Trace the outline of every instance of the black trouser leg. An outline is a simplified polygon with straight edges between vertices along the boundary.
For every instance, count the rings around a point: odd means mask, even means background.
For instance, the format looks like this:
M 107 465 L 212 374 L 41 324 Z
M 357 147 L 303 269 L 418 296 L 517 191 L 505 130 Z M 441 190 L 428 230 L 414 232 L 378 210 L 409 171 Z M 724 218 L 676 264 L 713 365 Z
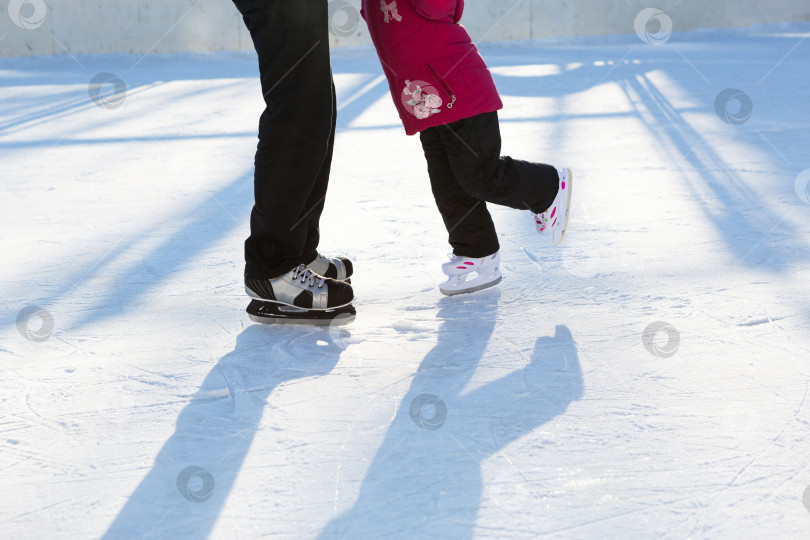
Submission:
M 419 134 L 427 162 L 432 191 L 437 205 L 448 232 L 450 244 L 455 255 L 479 258 L 492 254 L 500 249 L 495 227 L 484 202 L 471 196 L 459 185 L 454 175 L 438 130 L 444 128 L 442 126 L 427 129 Z
M 456 181 L 471 196 L 484 201 L 523 210 L 528 209 L 536 213 L 543 212 L 551 206 L 559 188 L 559 178 L 556 169 L 549 165 L 519 160 L 500 155 L 501 141 L 497 113 L 491 112 L 478 115 L 436 128 L 443 144 Z
M 305 209 L 311 209 L 310 213 L 304 217 L 302 225 L 306 227 L 306 238 L 302 253 L 302 262 L 308 264 L 316 259 L 320 237 L 319 224 L 321 214 L 323 210 L 327 191 L 333 153 L 336 123 L 336 97 L 333 83 L 332 86 L 332 121 L 330 135 L 327 147 L 327 153 L 311 194 L 305 205 Z
M 245 244 L 246 275 L 256 278 L 276 277 L 300 264 L 306 253 L 316 249 L 318 240 L 317 230 L 327 188 L 334 136 L 335 111 L 328 42 L 328 8 L 326 0 L 269 1 L 265 0 L 234 0 L 250 32 L 258 55 L 262 90 L 266 106 L 259 123 L 259 142 L 255 160 L 254 190 L 255 202 L 251 215 L 251 233 Z

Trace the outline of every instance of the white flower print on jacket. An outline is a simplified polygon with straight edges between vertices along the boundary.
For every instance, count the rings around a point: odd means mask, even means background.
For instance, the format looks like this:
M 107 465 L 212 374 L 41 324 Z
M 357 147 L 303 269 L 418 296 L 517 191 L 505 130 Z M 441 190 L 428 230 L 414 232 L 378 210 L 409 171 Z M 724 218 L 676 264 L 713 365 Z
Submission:
M 398 22 L 402 22 L 402 17 L 398 14 L 397 4 L 396 0 L 394 0 L 391 4 L 387 4 L 385 0 L 380 0 L 380 8 L 384 15 L 384 22 L 389 24 L 392 19 Z
M 438 94 L 428 92 L 434 87 L 422 81 L 416 81 L 412 83 L 410 80 L 406 80 L 403 92 L 403 102 L 412 107 L 412 113 L 419 119 L 427 118 L 432 114 L 441 113 L 440 108 L 443 102 Z M 415 84 L 416 86 L 415 90 L 409 89 Z M 405 102 L 406 96 L 411 98 Z

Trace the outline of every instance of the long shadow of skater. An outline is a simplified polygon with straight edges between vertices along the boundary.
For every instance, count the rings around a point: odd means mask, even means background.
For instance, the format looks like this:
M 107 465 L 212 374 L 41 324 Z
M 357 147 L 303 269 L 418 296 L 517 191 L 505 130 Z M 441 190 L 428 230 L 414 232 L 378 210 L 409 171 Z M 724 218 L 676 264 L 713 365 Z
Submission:
M 464 389 L 483 356 L 495 326 L 498 294 L 479 295 L 475 302 L 461 303 L 452 298 L 445 302 L 438 315 L 442 320 L 437 344 L 424 358 L 375 457 L 364 478 L 355 504 L 330 522 L 320 534 L 321 538 L 371 539 L 376 538 L 469 538 L 473 533 L 482 494 L 481 463 L 511 443 L 564 412 L 571 401 L 582 398 L 583 384 L 575 343 L 567 326 L 557 326 L 554 337 L 539 337 L 528 365 L 468 391 Z M 489 353 L 487 357 L 498 363 L 511 355 Z
M 175 432 L 163 446 L 151 470 L 137 488 L 102 538 L 206 538 L 211 532 L 249 449 L 261 419 L 268 396 L 280 384 L 296 379 L 326 375 L 334 368 L 342 351 L 337 345 L 318 346 L 317 339 L 327 339 L 320 330 L 301 331 L 252 325 L 238 336 L 234 350 L 223 357 L 210 372 L 191 402 L 183 409 L 178 418 Z

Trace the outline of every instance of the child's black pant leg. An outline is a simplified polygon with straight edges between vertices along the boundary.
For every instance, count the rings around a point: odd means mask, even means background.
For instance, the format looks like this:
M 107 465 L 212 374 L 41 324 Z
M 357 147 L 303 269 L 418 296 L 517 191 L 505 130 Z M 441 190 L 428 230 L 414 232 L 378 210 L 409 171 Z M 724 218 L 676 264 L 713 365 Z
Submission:
M 478 115 L 439 127 L 439 133 L 454 175 L 458 183 L 471 196 L 484 201 L 523 210 L 529 209 L 536 213 L 547 210 L 557 195 L 559 178 L 556 169 L 549 165 L 514 159 L 507 156 L 501 156 L 501 140 L 497 112 L 491 112 Z
M 448 231 L 449 241 L 454 254 L 469 257 L 484 257 L 492 254 L 499 250 L 499 244 L 494 224 L 484 202 L 469 195 L 457 182 L 446 154 L 444 145 L 438 132 L 443 126 L 428 129 L 419 134 L 427 162 L 432 191 L 438 208 Z

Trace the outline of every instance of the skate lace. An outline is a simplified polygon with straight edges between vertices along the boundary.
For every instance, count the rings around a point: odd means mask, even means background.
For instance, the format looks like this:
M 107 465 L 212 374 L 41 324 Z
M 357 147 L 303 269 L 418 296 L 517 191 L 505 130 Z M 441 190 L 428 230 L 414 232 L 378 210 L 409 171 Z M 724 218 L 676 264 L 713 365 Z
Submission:
M 294 280 L 298 279 L 302 284 L 309 280 L 309 286 L 315 286 L 317 281 L 317 287 L 322 289 L 326 278 L 317 274 L 302 264 L 294 270 L 292 276 Z

